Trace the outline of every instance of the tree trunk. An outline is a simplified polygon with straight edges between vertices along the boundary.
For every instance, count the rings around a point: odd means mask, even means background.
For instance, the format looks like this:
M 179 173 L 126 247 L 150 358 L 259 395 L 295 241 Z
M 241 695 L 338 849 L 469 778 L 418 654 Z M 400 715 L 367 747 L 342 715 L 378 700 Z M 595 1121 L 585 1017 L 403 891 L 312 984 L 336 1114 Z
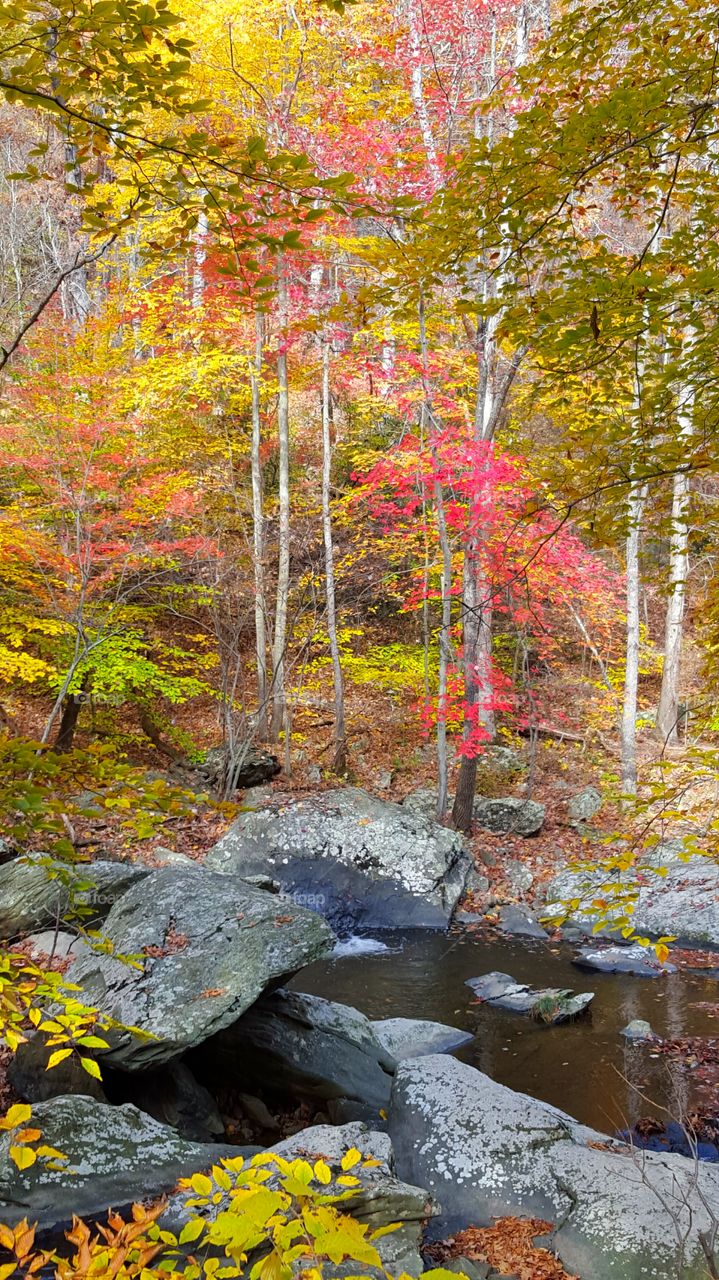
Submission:
M 263 501 L 263 480 L 261 456 L 261 397 L 260 386 L 263 352 L 263 316 L 258 312 L 255 318 L 255 358 L 250 367 L 252 402 L 251 478 L 252 488 L 254 597 L 255 636 L 258 704 L 257 731 L 260 738 L 267 738 L 268 728 L 267 647 L 266 624 L 266 602 L 264 572 L 265 540 Z
M 67 696 L 64 701 L 59 725 L 53 748 L 57 752 L 66 752 L 72 750 L 77 725 L 82 706 L 82 694 L 73 694 Z
M 325 561 L 325 591 L 328 631 L 333 673 L 334 708 L 334 745 L 333 771 L 338 774 L 345 774 L 347 765 L 343 677 L 337 631 L 335 590 L 334 553 L 330 504 L 331 492 L 331 464 L 332 460 L 330 378 L 330 347 L 328 337 L 322 345 L 322 521 Z
M 640 643 L 640 591 L 641 585 L 639 555 L 642 516 L 647 494 L 647 486 L 634 484 L 629 495 L 629 528 L 626 541 L 626 654 L 624 692 L 621 731 L 621 777 L 623 793 L 635 797 L 637 789 L 636 734 L 637 699 Z
M 679 685 L 687 577 L 689 564 L 688 552 L 690 493 L 690 480 L 688 472 L 678 472 L 674 477 L 671 522 L 669 572 L 669 594 L 665 623 L 664 660 L 661 689 L 656 720 L 656 731 L 666 743 L 676 743 L 679 706 Z M 683 400 L 679 414 L 681 438 L 688 443 L 692 433 L 694 398 L 692 390 Z
M 284 256 L 278 255 L 278 273 L 279 328 L 277 364 L 278 398 L 279 496 L 278 531 L 278 565 L 275 616 L 272 649 L 273 682 L 272 735 L 274 741 L 278 739 L 284 724 L 286 708 L 285 669 L 290 568 L 290 510 L 289 465 L 290 444 L 289 433 L 289 398 L 287 352 L 287 293 Z

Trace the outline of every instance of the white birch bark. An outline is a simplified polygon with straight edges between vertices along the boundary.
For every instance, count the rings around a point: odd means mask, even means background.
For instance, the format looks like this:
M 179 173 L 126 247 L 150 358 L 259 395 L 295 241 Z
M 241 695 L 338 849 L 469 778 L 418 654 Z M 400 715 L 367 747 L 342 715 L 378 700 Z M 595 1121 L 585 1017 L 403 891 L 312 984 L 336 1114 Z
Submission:
M 287 340 L 287 291 L 284 256 L 279 254 L 277 263 L 279 324 L 277 364 L 278 399 L 277 403 L 279 468 L 278 517 L 278 560 L 275 614 L 272 649 L 272 664 L 273 698 L 271 731 L 274 739 L 278 739 L 286 719 L 286 655 L 290 568 L 290 497 L 289 474 L 290 447 L 288 374 L 286 344 Z
M 257 312 L 255 318 L 255 354 L 250 366 L 252 406 L 251 474 L 252 494 L 253 528 L 254 612 L 258 707 L 257 730 L 261 739 L 267 736 L 268 685 L 267 678 L 266 598 L 264 569 L 265 551 L 265 531 L 261 450 L 262 421 L 261 416 L 261 381 L 264 332 L 262 313 Z
M 346 771 L 346 739 L 343 677 L 337 629 L 333 536 L 331 514 L 331 474 L 332 452 L 331 428 L 330 373 L 330 345 L 328 337 L 323 343 L 322 358 L 322 519 L 325 565 L 325 594 L 328 632 L 333 674 L 334 714 L 334 751 L 333 770 L 340 775 Z

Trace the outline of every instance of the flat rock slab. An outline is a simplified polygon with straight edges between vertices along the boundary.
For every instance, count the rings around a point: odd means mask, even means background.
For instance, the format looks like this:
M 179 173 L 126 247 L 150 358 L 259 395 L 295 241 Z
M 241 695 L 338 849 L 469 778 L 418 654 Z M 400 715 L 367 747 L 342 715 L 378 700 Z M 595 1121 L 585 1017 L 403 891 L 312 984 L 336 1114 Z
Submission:
M 707 1270 L 699 1234 L 712 1229 L 711 1209 L 719 1205 L 719 1168 L 708 1163 L 699 1167 L 677 1155 L 639 1154 L 580 1124 L 557 1109 L 509 1089 L 455 1058 L 439 1055 L 399 1063 L 389 1118 L 398 1177 L 427 1187 L 437 1202 L 440 1217 L 435 1233 L 445 1236 L 466 1225 L 490 1226 L 495 1216 L 540 1217 L 557 1224 L 552 1243 L 567 1270 L 585 1280 L 678 1280 L 705 1280 Z M 684 1239 L 684 1270 L 679 1259 L 678 1235 Z
M 433 1021 L 407 1018 L 391 1018 L 393 1019 L 374 1020 L 371 1024 L 378 1038 L 388 1052 L 397 1060 L 439 1053 L 448 1053 L 474 1039 L 474 1034 L 455 1027 Z
M 580 949 L 573 961 L 579 967 L 606 973 L 625 973 L 637 976 L 655 977 L 676 972 L 676 967 L 668 962 L 661 962 L 653 951 L 646 947 L 633 945 L 631 946 L 612 946 L 601 948 L 586 947 Z
M 571 923 L 580 925 L 590 933 L 597 916 L 589 910 L 593 900 L 599 897 L 608 898 L 607 885 L 609 881 L 621 891 L 634 887 L 638 889 L 634 910 L 629 917 L 637 933 L 653 936 L 677 936 L 681 941 L 702 947 L 706 944 L 719 946 L 719 863 L 709 857 L 694 856 L 683 862 L 678 856 L 678 845 L 673 841 L 659 847 L 642 859 L 639 884 L 636 870 L 630 869 L 617 875 L 600 870 L 566 870 L 550 883 L 547 893 L 547 915 L 558 915 L 564 909 L 561 904 L 579 899 L 579 905 L 571 914 Z M 608 921 L 626 914 L 625 905 L 608 912 Z
M 502 932 L 514 936 L 532 938 L 539 940 L 546 940 L 548 934 L 538 922 L 532 912 L 525 908 L 516 905 L 508 904 L 500 907 L 499 916 L 499 926 Z
M 367 1104 L 378 1112 L 388 1104 L 396 1062 L 380 1041 L 367 1017 L 352 1007 L 315 996 L 283 989 L 262 996 L 233 1026 L 221 1032 L 202 1048 L 202 1058 L 224 1083 L 251 1093 L 260 1090 L 312 1099 L 347 1098 Z
M 483 1003 L 521 1014 L 529 1014 L 538 1020 L 552 1025 L 572 1019 L 585 1011 L 594 997 L 594 993 L 587 992 L 574 995 L 570 989 L 533 989 L 527 985 L 518 983 L 509 975 L 497 971 L 477 978 L 467 980 L 465 985 L 469 986 Z
M 170 866 L 153 872 L 121 898 L 108 915 L 103 932 L 119 956 L 140 956 L 139 968 L 111 955 L 86 952 L 68 970 L 68 979 L 79 984 L 87 1001 L 125 1026 L 138 1028 L 142 1035 L 118 1030 L 107 1034 L 112 1049 L 103 1056 L 114 1067 L 128 1071 L 148 1069 L 175 1058 L 236 1021 L 267 987 L 331 952 L 335 939 L 326 922 L 318 915 L 239 880 L 194 866 Z
M 40 1158 L 30 1169 L 19 1171 L 8 1154 L 12 1139 L 10 1134 L 0 1136 L 0 1221 L 13 1225 L 24 1217 L 37 1222 L 41 1230 L 55 1230 L 70 1222 L 74 1214 L 89 1219 L 104 1215 L 110 1207 L 118 1210 L 135 1201 L 154 1198 L 172 1187 L 178 1178 L 206 1168 L 222 1157 L 231 1157 L 238 1149 L 225 1145 L 191 1143 L 131 1105 L 113 1107 L 81 1095 L 60 1097 L 33 1107 L 33 1124 L 42 1130 L 42 1142 L 61 1151 L 67 1158 L 60 1169 L 52 1169 Z
M 242 875 L 271 874 L 296 903 L 322 913 L 343 937 L 361 929 L 446 927 L 462 892 L 471 861 L 460 836 L 407 807 L 376 798 L 357 788 L 345 787 L 322 792 L 302 800 L 290 795 L 276 797 L 271 803 L 242 814 L 207 856 L 206 865 L 214 870 Z
M 55 926 L 75 906 L 86 908 L 83 918 L 84 923 L 105 918 L 118 899 L 130 888 L 144 879 L 149 872 L 146 868 L 127 863 L 104 861 L 73 864 L 52 859 L 43 854 L 31 854 L 0 866 L 0 939 L 9 940 L 22 934 Z

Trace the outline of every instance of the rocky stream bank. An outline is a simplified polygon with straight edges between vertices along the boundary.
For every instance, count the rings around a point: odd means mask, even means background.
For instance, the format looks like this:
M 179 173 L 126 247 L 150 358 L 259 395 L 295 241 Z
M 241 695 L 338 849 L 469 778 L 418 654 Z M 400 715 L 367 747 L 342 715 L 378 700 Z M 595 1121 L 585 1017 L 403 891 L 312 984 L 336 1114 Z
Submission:
M 36 1037 L 18 1051 L 10 1073 L 17 1095 L 30 1102 L 44 1141 L 65 1154 L 57 1168 L 39 1162 L 21 1171 L 9 1157 L 10 1136 L 0 1140 L 0 1221 L 34 1218 L 52 1236 L 77 1212 L 90 1220 L 136 1200 L 171 1192 L 178 1178 L 234 1155 L 265 1149 L 324 1156 L 338 1165 L 348 1145 L 375 1156 L 350 1211 L 377 1226 L 401 1219 L 403 1231 L 386 1236 L 382 1259 L 393 1274 L 421 1275 L 426 1242 L 509 1215 L 544 1219 L 554 1224 L 546 1246 L 581 1280 L 705 1278 L 719 1218 L 719 1165 L 659 1151 L 643 1151 L 609 1136 L 449 1055 L 474 1039 L 470 1032 L 436 1021 L 398 1016 L 371 1019 L 349 1004 L 296 990 L 297 974 L 332 955 L 339 935 L 397 929 L 445 930 L 458 914 L 464 930 L 474 927 L 480 912 L 457 913 L 463 892 L 476 904 L 484 887 L 461 837 L 435 824 L 417 804 L 395 805 L 349 787 L 305 799 L 260 795 L 201 864 L 174 855 L 158 868 L 99 861 L 73 875 L 52 878 L 46 858 L 17 859 L 0 868 L 0 936 L 34 935 L 36 948 L 65 955 L 68 978 L 99 1011 L 123 1025 L 109 1034 L 110 1048 L 101 1054 L 102 1084 L 79 1071 L 73 1058 L 46 1072 L 47 1051 Z M 105 945 L 96 947 L 55 926 L 79 897 L 101 922 Z M 683 910 L 682 895 L 718 896 L 706 863 L 699 878 L 672 872 L 662 879 L 672 912 Z M 688 938 L 719 944 L 718 904 L 683 914 Z M 543 946 L 539 901 L 504 925 L 535 923 L 528 946 Z M 476 942 L 477 980 L 514 978 L 483 970 L 480 940 Z M 663 929 L 655 893 L 643 916 Z M 183 1216 L 182 1202 L 174 1195 L 166 1212 L 175 1225 Z M 578 935 L 586 923 L 575 912 Z

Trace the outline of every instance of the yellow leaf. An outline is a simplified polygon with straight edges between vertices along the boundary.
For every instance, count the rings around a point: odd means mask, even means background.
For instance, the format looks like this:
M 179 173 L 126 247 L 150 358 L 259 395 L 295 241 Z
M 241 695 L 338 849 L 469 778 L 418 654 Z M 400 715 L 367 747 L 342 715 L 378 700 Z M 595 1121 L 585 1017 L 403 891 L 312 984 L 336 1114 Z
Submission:
M 20 1170 L 24 1170 L 32 1166 L 35 1162 L 37 1158 L 36 1153 L 32 1148 L 19 1146 L 11 1146 L 9 1153 L 12 1160 Z
M 8 1264 L 4 1264 L 0 1266 L 0 1280 L 7 1280 L 7 1278 L 13 1275 L 16 1269 L 15 1261 Z
M 32 1112 L 31 1107 L 25 1104 L 16 1104 L 10 1107 L 4 1118 L 0 1123 L 0 1126 L 5 1129 L 15 1128 L 25 1124 L 31 1118 Z
M 316 1178 L 322 1185 L 326 1185 L 330 1183 L 332 1179 L 331 1171 L 328 1165 L 322 1160 L 318 1160 L 314 1166 L 314 1174 Z
M 341 1166 L 343 1171 L 346 1171 L 356 1166 L 361 1161 L 361 1154 L 357 1148 L 351 1147 L 346 1153 L 342 1159 Z
M 86 1057 L 80 1057 L 80 1062 L 84 1070 L 91 1076 L 99 1080 L 102 1079 L 100 1068 L 94 1059 Z
M 46 1070 L 50 1070 L 72 1054 L 72 1048 L 65 1048 L 56 1051 L 51 1055 L 46 1066 Z

